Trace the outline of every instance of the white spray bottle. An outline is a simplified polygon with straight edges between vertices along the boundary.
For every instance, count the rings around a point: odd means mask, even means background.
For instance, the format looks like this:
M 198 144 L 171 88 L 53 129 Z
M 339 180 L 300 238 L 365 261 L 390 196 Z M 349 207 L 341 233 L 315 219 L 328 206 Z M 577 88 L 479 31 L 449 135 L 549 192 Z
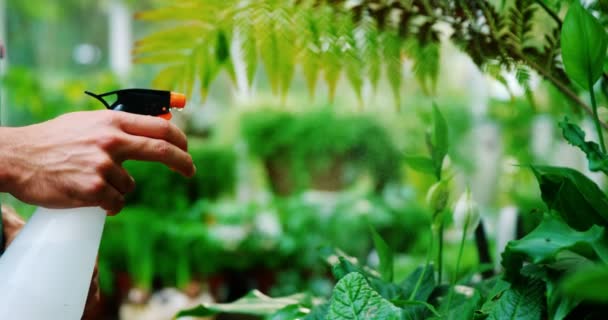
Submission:
M 23 229 L 0 258 L 0 319 L 31 320 L 78 320 L 82 317 L 107 213 L 100 208 L 93 207 L 69 209 L 50 209 L 39 207 Z M 166 119 L 171 119 L 170 108 L 184 108 L 186 98 L 181 94 L 165 91 L 142 89 L 126 89 L 98 95 L 87 93 L 99 99 L 109 109 L 162 117 Z M 102 97 L 116 94 L 117 100 L 109 105 Z

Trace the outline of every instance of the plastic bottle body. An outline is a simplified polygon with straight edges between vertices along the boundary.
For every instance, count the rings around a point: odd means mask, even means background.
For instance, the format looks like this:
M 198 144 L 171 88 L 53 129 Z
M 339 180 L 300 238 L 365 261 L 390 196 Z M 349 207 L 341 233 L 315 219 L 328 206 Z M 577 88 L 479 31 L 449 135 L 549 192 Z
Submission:
M 43 319 L 74 320 L 81 319 L 88 292 L 107 212 L 99 208 L 88 207 L 73 209 L 55 209 L 39 208 L 0 259 L 0 319 L 38 320 Z

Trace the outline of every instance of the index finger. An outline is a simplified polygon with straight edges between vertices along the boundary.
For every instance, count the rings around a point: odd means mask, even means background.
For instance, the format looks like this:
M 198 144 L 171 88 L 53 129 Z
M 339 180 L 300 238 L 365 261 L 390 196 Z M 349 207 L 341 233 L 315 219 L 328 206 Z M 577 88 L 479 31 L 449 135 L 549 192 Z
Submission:
M 184 133 L 172 123 L 164 119 L 151 116 L 134 114 L 125 112 L 118 112 L 117 117 L 119 120 L 119 128 L 126 133 L 133 135 L 165 140 L 170 143 L 187 152 L 187 139 Z

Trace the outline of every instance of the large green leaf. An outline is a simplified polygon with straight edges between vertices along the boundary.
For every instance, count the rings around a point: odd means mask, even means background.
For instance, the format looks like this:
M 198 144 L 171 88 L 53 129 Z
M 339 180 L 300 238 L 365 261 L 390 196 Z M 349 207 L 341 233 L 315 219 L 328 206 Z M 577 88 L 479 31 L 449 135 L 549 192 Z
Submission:
M 326 320 L 351 320 L 378 319 L 395 320 L 400 319 L 401 310 L 385 299 L 377 292 L 373 290 L 364 276 L 356 272 L 347 275 L 338 282 L 333 292 L 330 304 L 330 309 Z
M 542 319 L 544 303 L 545 284 L 541 281 L 535 280 L 515 287 L 511 287 L 502 294 L 488 320 L 538 320 Z
M 540 225 L 530 233 L 521 239 L 509 242 L 505 250 L 502 255 L 502 264 L 506 271 L 506 275 L 507 279 L 514 281 L 520 278 L 520 271 L 524 261 L 529 261 L 536 264 L 548 264 L 555 263 L 559 258 L 558 254 L 567 250 L 596 261 L 598 257 L 604 261 L 608 261 L 608 251 L 607 238 L 603 227 L 595 226 L 584 232 L 580 232 L 571 228 L 557 217 L 552 215 L 546 214 Z
M 542 198 L 549 208 L 557 211 L 568 224 L 573 228 L 582 231 L 586 230 L 595 225 L 606 225 L 608 221 L 608 198 L 596 184 L 580 172 L 569 168 L 542 166 L 531 166 L 532 169 L 539 183 Z
M 379 257 L 379 271 L 382 276 L 383 280 L 390 282 L 393 280 L 394 267 L 393 256 L 393 252 L 381 236 L 377 232 L 374 228 L 370 226 L 371 231 L 376 250 Z
M 561 34 L 562 58 L 566 72 L 572 81 L 584 88 L 589 89 L 598 80 L 602 73 L 608 42 L 604 28 L 594 16 L 582 7 L 578 0 L 575 0 L 570 7 L 563 23 Z
M 283 297 L 273 298 L 269 297 L 258 291 L 254 290 L 242 298 L 230 303 L 225 304 L 221 303 L 204 304 L 197 307 L 179 312 L 176 317 L 192 316 L 199 317 L 209 316 L 224 312 L 229 313 L 243 314 L 261 316 L 270 316 L 287 307 L 293 305 L 299 305 L 307 298 L 304 294 L 299 294 Z M 286 309 L 285 312 L 294 311 L 290 309 Z
M 595 266 L 573 274 L 565 279 L 562 284 L 563 290 L 568 296 L 592 301 L 605 303 L 608 302 L 608 267 L 604 265 L 605 266 Z
M 585 153 L 588 160 L 588 166 L 591 171 L 602 171 L 608 175 L 608 155 L 602 152 L 598 144 L 594 142 L 585 140 L 585 133 L 581 128 L 574 124 L 568 122 L 567 118 L 558 124 L 562 129 L 562 133 L 565 139 L 572 145 L 579 148 Z

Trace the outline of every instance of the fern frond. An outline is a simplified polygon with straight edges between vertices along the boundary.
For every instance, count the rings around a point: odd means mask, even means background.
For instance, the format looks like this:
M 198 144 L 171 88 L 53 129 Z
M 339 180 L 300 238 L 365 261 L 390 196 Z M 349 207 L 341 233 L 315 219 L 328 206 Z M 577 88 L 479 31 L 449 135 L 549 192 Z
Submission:
M 523 53 L 525 49 L 529 46 L 529 42 L 532 38 L 531 34 L 533 25 L 533 18 L 536 8 L 532 0 L 516 0 L 513 6 L 509 10 L 507 25 L 508 25 L 506 40 L 512 51 Z
M 519 85 L 524 89 L 524 93 L 527 99 L 531 106 L 535 107 L 534 95 L 530 83 L 531 78 L 530 69 L 525 66 L 521 65 L 516 68 L 516 79 Z
M 512 0 L 501 6 L 490 0 L 456 0 L 452 1 L 434 0 L 331 0 L 185 0 L 138 14 L 138 18 L 154 23 L 161 22 L 170 26 L 155 32 L 137 42 L 134 52 L 136 62 L 165 64 L 169 65 L 161 72 L 169 78 L 180 69 L 185 79 L 179 84 L 186 87 L 195 82 L 200 84 L 203 97 L 220 72 L 227 72 L 231 78 L 235 78 L 234 61 L 235 57 L 244 61 L 247 83 L 251 86 L 261 63 L 274 93 L 284 97 L 289 89 L 297 66 L 301 69 L 312 96 L 321 74 L 329 89 L 329 97 L 333 98 L 339 80 L 343 74 L 361 102 L 361 87 L 368 80 L 374 89 L 383 73 L 388 80 L 397 104 L 399 104 L 404 53 L 413 60 L 413 73 L 427 95 L 433 93 L 439 70 L 439 56 L 441 41 L 439 25 L 448 25 L 452 31 L 450 40 L 470 56 L 474 63 L 484 70 L 491 70 L 496 65 L 508 70 L 517 70 L 518 66 L 524 65 L 546 78 L 579 104 L 583 104 L 571 88 L 559 59 L 559 25 L 547 35 L 536 35 L 532 30 L 538 3 L 531 0 Z M 562 1 L 551 0 L 556 3 L 541 3 L 555 10 Z M 490 72 L 500 81 L 504 81 L 499 72 Z M 233 57 L 230 53 L 234 45 L 238 54 Z M 521 80 L 525 78 L 523 71 L 519 71 Z M 156 80 L 156 85 L 168 83 Z

